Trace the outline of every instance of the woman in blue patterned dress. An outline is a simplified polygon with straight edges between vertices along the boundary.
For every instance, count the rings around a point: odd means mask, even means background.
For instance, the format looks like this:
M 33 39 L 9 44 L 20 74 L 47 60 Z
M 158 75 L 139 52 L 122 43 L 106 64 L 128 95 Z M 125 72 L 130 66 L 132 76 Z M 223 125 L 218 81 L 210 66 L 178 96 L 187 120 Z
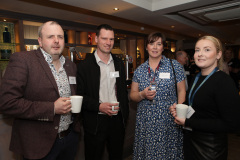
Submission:
M 183 68 L 176 60 L 172 60 L 172 65 L 170 59 L 169 59 L 162 55 L 164 39 L 161 33 L 156 32 L 149 35 L 146 46 L 149 54 L 149 59 L 135 70 L 131 89 L 130 98 L 134 101 L 138 102 L 135 133 L 134 151 L 133 160 L 183 160 L 182 141 L 183 142 L 182 131 L 176 123 L 174 123 L 174 118 L 169 111 L 169 107 L 175 103 L 183 103 L 185 100 L 185 84 Z M 178 98 L 176 96 L 175 77 L 177 82 L 177 90 Z M 175 75 L 172 66 L 174 67 Z M 154 87 L 149 87 L 150 85 Z

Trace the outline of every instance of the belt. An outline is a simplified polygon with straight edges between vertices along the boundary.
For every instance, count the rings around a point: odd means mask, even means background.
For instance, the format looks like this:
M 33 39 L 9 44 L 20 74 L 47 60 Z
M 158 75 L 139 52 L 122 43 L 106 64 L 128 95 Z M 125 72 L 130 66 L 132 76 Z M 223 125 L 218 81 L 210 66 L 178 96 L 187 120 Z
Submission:
M 61 139 L 67 136 L 71 131 L 70 126 L 68 126 L 70 127 L 66 130 L 59 133 L 58 134 L 58 138 Z

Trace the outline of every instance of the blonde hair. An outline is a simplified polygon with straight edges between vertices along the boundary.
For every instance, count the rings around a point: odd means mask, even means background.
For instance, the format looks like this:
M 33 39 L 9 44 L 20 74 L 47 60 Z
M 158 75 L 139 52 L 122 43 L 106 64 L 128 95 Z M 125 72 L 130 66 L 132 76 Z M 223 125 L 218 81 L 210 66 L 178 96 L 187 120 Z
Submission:
M 221 41 L 217 38 L 213 36 L 204 36 L 200 38 L 199 38 L 197 42 L 196 43 L 201 40 L 210 40 L 212 43 L 213 41 L 213 43 L 216 48 L 217 54 L 220 52 L 222 52 L 222 54 L 220 58 L 217 63 L 218 68 L 221 70 L 223 70 L 223 62 L 224 64 L 223 55 L 223 47 Z

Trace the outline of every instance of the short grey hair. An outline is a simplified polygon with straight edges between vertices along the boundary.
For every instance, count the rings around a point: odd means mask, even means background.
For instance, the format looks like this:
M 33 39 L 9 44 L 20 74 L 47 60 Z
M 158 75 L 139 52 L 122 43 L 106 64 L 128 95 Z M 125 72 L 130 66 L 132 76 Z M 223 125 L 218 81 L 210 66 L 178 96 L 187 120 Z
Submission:
M 58 22 L 54 21 L 50 21 L 43 23 L 38 29 L 38 35 L 41 39 L 42 37 L 42 29 L 44 26 L 45 25 L 48 23 L 50 23 L 50 25 L 59 25 L 60 26 Z

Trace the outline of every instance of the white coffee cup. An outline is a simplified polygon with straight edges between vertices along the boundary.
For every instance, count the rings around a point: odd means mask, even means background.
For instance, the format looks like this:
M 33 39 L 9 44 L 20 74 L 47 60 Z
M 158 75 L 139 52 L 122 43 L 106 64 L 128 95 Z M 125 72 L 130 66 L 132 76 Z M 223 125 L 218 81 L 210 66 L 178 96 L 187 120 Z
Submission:
M 71 107 L 72 105 L 71 112 L 74 113 L 80 113 L 82 105 L 83 96 L 74 95 L 69 97 L 71 98 L 70 102 L 71 100 Z
M 112 111 L 117 112 L 115 111 L 119 111 L 120 110 L 116 110 L 115 107 L 119 107 L 119 102 L 115 101 L 111 101 L 110 103 L 116 103 L 118 105 L 112 106 Z M 118 113 L 114 114 L 112 115 L 118 115 L 116 114 Z
M 186 118 L 187 117 L 188 105 L 182 104 L 178 104 L 177 103 L 176 108 L 177 117 L 182 118 Z

